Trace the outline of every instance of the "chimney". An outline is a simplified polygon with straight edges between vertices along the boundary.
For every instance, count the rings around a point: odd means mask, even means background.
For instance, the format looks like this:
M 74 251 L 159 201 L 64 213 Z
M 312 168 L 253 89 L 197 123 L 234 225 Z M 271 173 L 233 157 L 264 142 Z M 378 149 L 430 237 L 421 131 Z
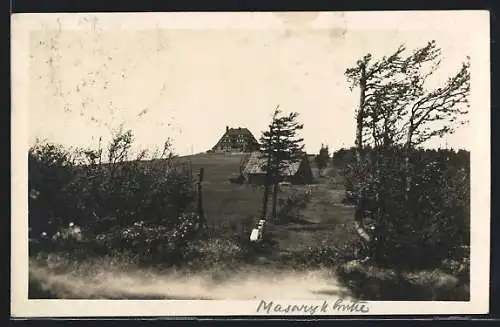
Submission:
M 226 133 L 229 129 L 229 126 L 226 126 Z

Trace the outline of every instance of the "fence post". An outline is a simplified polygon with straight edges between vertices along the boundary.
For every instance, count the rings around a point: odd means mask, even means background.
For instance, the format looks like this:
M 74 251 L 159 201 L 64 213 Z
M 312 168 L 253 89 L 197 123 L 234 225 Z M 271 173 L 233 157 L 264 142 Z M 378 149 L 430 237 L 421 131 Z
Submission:
M 200 168 L 198 176 L 198 213 L 202 227 L 209 229 L 208 228 L 207 223 L 205 217 L 203 209 L 202 194 L 202 183 L 204 175 L 204 168 Z

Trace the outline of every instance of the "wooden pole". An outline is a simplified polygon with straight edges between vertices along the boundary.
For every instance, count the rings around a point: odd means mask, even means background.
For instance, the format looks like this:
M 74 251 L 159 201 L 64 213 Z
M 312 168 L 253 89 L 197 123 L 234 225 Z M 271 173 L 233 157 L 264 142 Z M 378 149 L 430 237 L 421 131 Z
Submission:
M 202 194 L 202 183 L 204 175 L 204 168 L 200 168 L 198 176 L 199 177 L 198 182 L 198 214 L 200 218 L 201 227 L 207 227 L 207 223 L 205 217 L 203 209 Z
M 361 162 L 362 157 L 363 145 L 363 129 L 365 104 L 366 86 L 366 64 L 362 63 L 360 67 L 361 72 L 360 83 L 360 97 L 359 108 L 356 119 L 356 139 L 355 143 L 356 147 L 356 156 L 358 163 Z

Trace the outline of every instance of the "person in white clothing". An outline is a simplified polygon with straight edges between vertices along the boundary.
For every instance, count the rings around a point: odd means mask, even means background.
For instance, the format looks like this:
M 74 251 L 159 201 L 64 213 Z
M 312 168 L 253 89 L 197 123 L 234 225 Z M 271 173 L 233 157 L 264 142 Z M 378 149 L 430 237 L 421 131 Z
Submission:
M 264 219 L 260 219 L 256 228 L 253 228 L 250 236 L 250 240 L 253 242 L 258 242 L 262 241 L 263 237 L 263 233 L 265 222 L 265 220 Z

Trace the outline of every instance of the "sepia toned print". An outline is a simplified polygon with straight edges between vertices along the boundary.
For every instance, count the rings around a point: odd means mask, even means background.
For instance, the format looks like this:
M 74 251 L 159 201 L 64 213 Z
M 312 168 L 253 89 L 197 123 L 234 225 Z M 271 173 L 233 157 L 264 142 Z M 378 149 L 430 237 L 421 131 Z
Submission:
M 489 219 L 489 59 L 488 12 L 446 12 L 272 13 L 84 14 L 22 15 L 13 17 L 13 50 L 20 54 L 13 62 L 13 149 L 13 194 L 13 312 L 18 316 L 300 315 L 482 313 L 488 311 Z M 58 301 L 50 313 L 42 310 L 47 300 Z M 88 306 L 75 313 L 75 300 Z

